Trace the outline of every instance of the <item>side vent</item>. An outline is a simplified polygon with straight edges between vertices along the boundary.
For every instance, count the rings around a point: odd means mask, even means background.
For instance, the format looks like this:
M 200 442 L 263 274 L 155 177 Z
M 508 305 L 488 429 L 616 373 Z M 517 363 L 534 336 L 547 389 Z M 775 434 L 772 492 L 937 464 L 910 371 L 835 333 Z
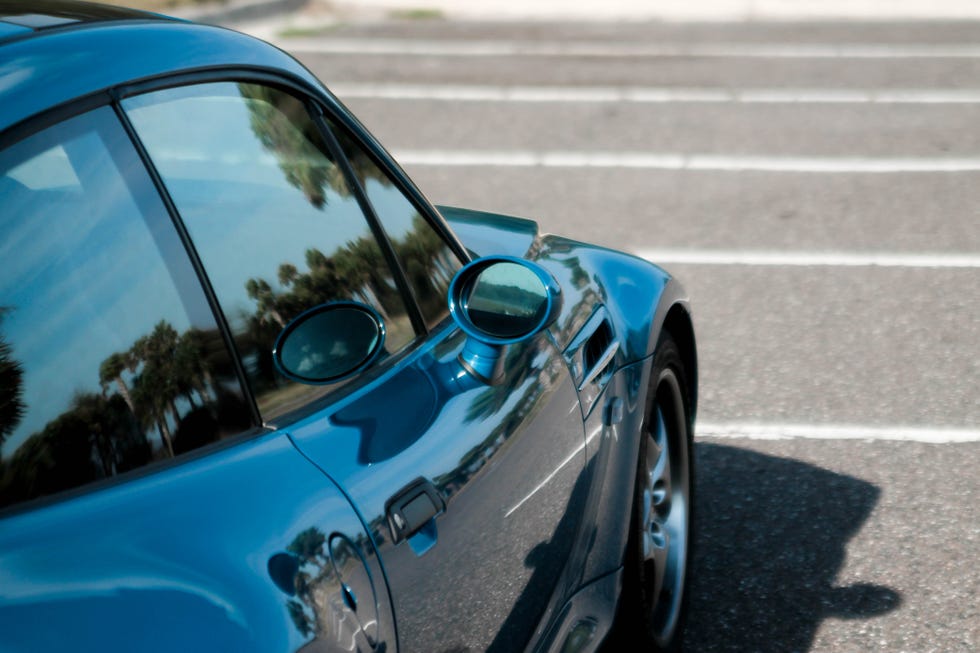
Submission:
M 580 391 L 592 382 L 601 388 L 604 386 L 612 372 L 614 359 L 618 349 L 618 344 L 614 337 L 612 329 L 608 319 L 603 319 L 586 341 L 582 350 L 582 358 L 584 377 L 579 386 Z
M 589 416 L 595 403 L 613 376 L 619 344 L 607 312 L 604 307 L 599 306 L 579 331 L 564 352 L 573 376 L 582 406 L 584 418 Z
M 584 368 L 589 376 L 595 380 L 603 378 L 610 370 L 613 362 L 613 356 L 607 355 L 613 340 L 612 330 L 608 320 L 603 320 L 596 330 L 585 343 L 583 354 Z

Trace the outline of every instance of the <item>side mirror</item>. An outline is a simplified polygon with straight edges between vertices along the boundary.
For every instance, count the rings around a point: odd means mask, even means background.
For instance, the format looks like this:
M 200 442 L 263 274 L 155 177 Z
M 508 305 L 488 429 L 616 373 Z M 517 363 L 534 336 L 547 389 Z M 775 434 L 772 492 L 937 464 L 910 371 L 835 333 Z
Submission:
M 381 316 L 370 307 L 356 302 L 338 302 L 320 305 L 306 311 L 288 323 L 277 339 L 273 353 L 275 365 L 283 375 L 293 380 L 308 384 L 321 385 L 335 382 L 355 373 L 373 362 L 383 349 L 385 330 Z
M 457 272 L 449 287 L 449 305 L 450 313 L 459 326 L 469 337 L 459 360 L 466 370 L 484 382 L 493 382 L 498 375 L 498 364 L 504 346 L 529 339 L 553 323 L 561 310 L 561 290 L 557 282 L 550 273 L 538 265 L 518 258 L 503 256 L 490 256 L 473 261 Z

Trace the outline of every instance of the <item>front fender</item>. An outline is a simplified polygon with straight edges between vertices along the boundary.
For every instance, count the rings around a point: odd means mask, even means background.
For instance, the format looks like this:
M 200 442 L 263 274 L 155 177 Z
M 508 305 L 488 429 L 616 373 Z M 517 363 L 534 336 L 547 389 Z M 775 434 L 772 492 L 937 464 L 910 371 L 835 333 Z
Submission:
M 644 260 L 619 251 L 578 242 L 557 236 L 547 235 L 539 239 L 529 258 L 549 269 L 559 280 L 565 292 L 566 310 L 554 333 L 560 348 L 566 347 L 598 305 L 603 305 L 608 312 L 621 346 L 620 366 L 628 365 L 654 354 L 658 336 L 672 307 L 681 306 L 688 310 L 688 298 L 679 282 L 663 269 Z
M 560 350 L 566 348 L 599 305 L 606 307 L 621 346 L 621 355 L 616 366 L 626 366 L 653 354 L 660 332 L 672 309 L 689 313 L 688 297 L 678 281 L 663 269 L 643 259 L 618 251 L 548 234 L 541 235 L 534 221 L 489 213 L 445 207 L 438 208 L 466 247 L 477 256 L 504 254 L 522 257 L 538 263 L 550 271 L 560 283 L 564 295 L 562 312 L 551 331 Z
M 541 648 L 545 650 L 562 650 L 581 614 L 589 615 L 596 624 L 595 641 L 599 641 L 612 623 L 616 611 L 627 539 L 630 512 L 647 388 L 658 341 L 665 329 L 670 331 L 685 358 L 692 421 L 697 403 L 697 357 L 688 296 L 679 282 L 659 266 L 626 253 L 557 236 L 539 233 L 535 222 L 483 213 L 453 210 L 444 212 L 463 244 L 477 256 L 505 253 L 534 261 L 553 274 L 562 288 L 563 304 L 561 314 L 549 330 L 557 346 L 564 353 L 576 377 L 575 353 L 598 321 L 607 320 L 619 345 L 612 373 L 588 387 L 579 387 L 586 433 L 587 473 L 591 476 L 589 496 L 584 508 L 583 525 L 592 532 L 581 532 L 578 539 L 587 545 L 574 553 L 579 591 L 569 599 Z M 611 397 L 622 402 L 622 414 L 614 418 L 605 410 L 590 410 L 591 406 L 607 405 Z

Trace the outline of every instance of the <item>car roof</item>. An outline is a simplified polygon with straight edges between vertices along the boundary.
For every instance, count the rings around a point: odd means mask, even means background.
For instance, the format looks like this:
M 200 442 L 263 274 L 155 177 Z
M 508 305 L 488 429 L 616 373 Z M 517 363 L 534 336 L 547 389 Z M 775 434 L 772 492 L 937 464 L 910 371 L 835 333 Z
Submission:
M 0 43 L 7 40 L 31 36 L 44 30 L 68 26 L 75 26 L 86 23 L 116 20 L 157 18 L 163 20 L 167 17 L 131 9 L 84 2 L 67 2 L 63 0 L 44 0 L 27 2 L 23 0 L 0 0 Z
M 325 90 L 315 77 L 293 58 L 273 46 L 248 36 L 222 28 L 196 24 L 145 12 L 93 4 L 63 1 L 19 2 L 0 0 L 0 136 L 11 127 L 47 110 L 124 85 L 136 83 L 167 75 L 225 69 L 259 70 L 289 75 L 318 89 Z

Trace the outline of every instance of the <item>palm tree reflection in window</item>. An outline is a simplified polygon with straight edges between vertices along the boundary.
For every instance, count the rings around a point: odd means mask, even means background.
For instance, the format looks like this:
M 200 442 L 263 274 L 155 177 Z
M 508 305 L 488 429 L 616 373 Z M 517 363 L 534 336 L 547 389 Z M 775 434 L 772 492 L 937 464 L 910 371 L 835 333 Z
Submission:
M 278 285 L 284 290 L 276 293 L 271 283 L 261 278 L 251 278 L 244 284 L 249 297 L 256 302 L 255 317 L 260 324 L 273 324 L 281 329 L 292 319 L 309 308 L 331 301 L 350 299 L 372 305 L 389 306 L 398 301 L 397 290 L 392 287 L 382 255 L 373 239 L 365 237 L 339 248 L 329 257 L 316 248 L 307 249 L 305 257 L 308 271 L 301 274 L 292 263 L 282 263 L 278 270 Z
M 255 312 L 242 317 L 248 331 L 237 338 L 260 406 L 267 413 L 288 405 L 294 386 L 276 371 L 272 357 L 273 346 L 280 332 L 293 319 L 306 310 L 325 303 L 342 300 L 353 300 L 375 307 L 384 318 L 387 331 L 386 346 L 388 353 L 397 351 L 414 337 L 402 300 L 392 282 L 388 268 L 376 242 L 371 237 L 364 237 L 338 248 L 330 257 L 314 247 L 305 252 L 306 271 L 302 272 L 292 263 L 284 262 L 278 267 L 277 284 L 260 277 L 248 279 L 245 283 L 246 292 L 255 303 Z
M 422 217 L 365 150 L 357 145 L 347 134 L 330 124 L 358 182 L 366 191 L 392 241 L 395 253 L 415 292 L 424 314 L 440 315 L 446 312 L 445 290 L 460 263 L 439 235 Z M 359 298 L 367 304 L 375 300 L 388 310 L 395 305 L 395 290 L 387 265 L 373 237 L 366 236 L 342 246 L 329 258 L 319 249 L 306 250 L 309 275 L 299 275 L 294 264 L 285 261 L 278 270 L 281 286 L 292 286 L 293 297 L 274 297 L 273 285 L 263 279 L 251 279 L 245 284 L 250 297 L 257 302 L 261 317 L 267 316 L 283 326 L 300 311 L 330 300 L 354 298 L 364 286 L 369 287 L 372 295 Z M 334 163 L 317 125 L 309 118 L 306 107 L 294 97 L 273 88 L 243 83 L 237 86 L 247 104 L 251 128 L 264 149 L 274 156 L 288 183 L 299 189 L 315 208 L 323 210 L 328 206 L 328 188 L 342 198 L 352 198 L 352 191 L 339 166 Z M 395 217 L 378 205 L 379 193 L 384 193 L 389 201 L 395 197 L 400 215 Z M 411 226 L 406 233 L 392 233 L 392 225 L 406 219 Z M 281 309 L 284 303 L 293 303 L 287 319 Z
M 54 417 L 39 431 L 26 438 L 0 469 L 0 506 L 62 491 L 146 465 L 154 460 L 167 458 L 248 429 L 252 419 L 234 381 L 229 383 L 228 361 L 220 334 L 193 328 L 181 333 L 162 319 L 148 335 L 138 338 L 128 350 L 109 354 L 98 367 L 97 376 L 102 393 L 78 390 L 66 410 Z M 3 341 L 0 360 L 4 383 L 14 380 L 17 363 L 10 358 L 10 346 Z M 19 402 L 19 394 L 3 387 L 4 410 L 12 397 Z M 155 430 L 158 437 L 155 444 L 147 434 Z M 16 424 L 8 420 L 6 427 L 12 429 Z
M 447 294 L 449 284 L 456 271 L 461 267 L 461 262 L 443 238 L 421 214 L 416 206 L 359 143 L 348 133 L 334 124 L 329 123 L 358 182 L 365 191 L 385 232 L 391 241 L 396 257 L 403 269 L 428 326 L 432 327 L 448 315 Z
M 287 181 L 300 190 L 311 204 L 318 209 L 323 209 L 327 203 L 326 187 L 345 197 L 350 196 L 350 191 L 338 166 L 334 165 L 325 154 L 327 150 L 303 103 L 293 97 L 273 88 L 251 84 L 241 83 L 238 88 L 248 107 L 251 129 L 264 148 L 274 155 Z
M 0 446 L 8 436 L 15 429 L 22 419 L 25 409 L 22 398 L 23 368 L 13 357 L 13 348 L 0 333 Z M 6 313 L 10 310 L 9 307 L 0 307 L 0 327 Z

